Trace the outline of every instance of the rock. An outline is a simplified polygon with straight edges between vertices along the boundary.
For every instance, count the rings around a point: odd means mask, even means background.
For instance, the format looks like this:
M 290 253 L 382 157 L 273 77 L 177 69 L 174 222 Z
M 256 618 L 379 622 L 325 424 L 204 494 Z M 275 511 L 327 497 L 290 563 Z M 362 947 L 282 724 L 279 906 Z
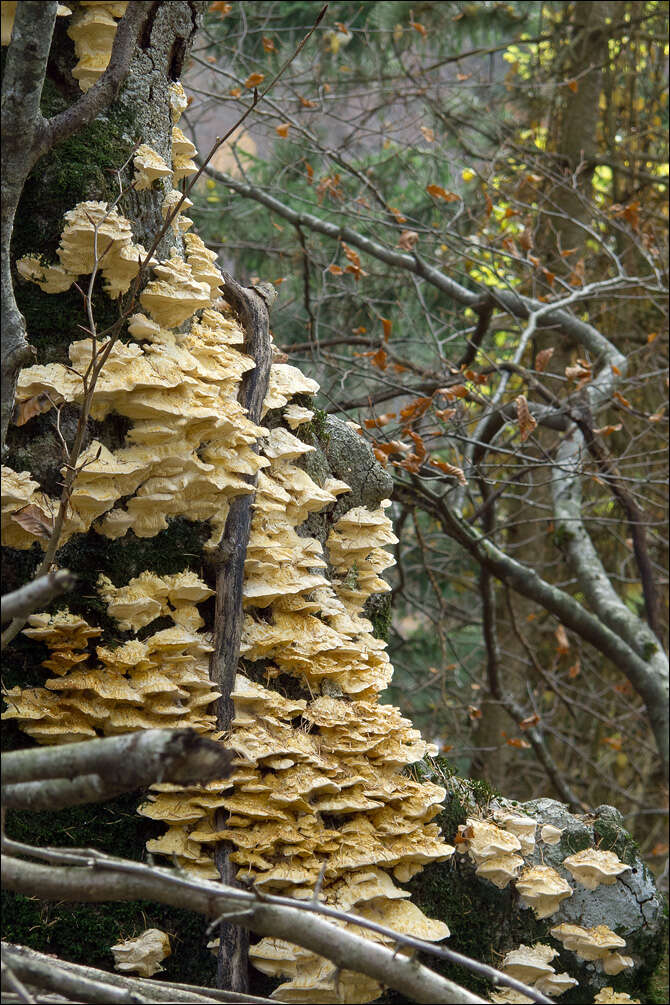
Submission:
M 426 771 L 429 778 L 448 789 L 443 812 L 437 819 L 448 842 L 455 843 L 460 825 L 473 816 L 499 823 L 504 813 L 532 817 L 537 821 L 536 844 L 521 851 L 527 867 L 541 865 L 551 867 L 574 888 L 572 896 L 562 900 L 554 914 L 538 921 L 532 910 L 522 904 L 513 882 L 503 890 L 475 874 L 476 864 L 468 854 L 456 855 L 449 862 L 430 865 L 408 885 L 414 901 L 421 909 L 447 923 L 452 931 L 449 947 L 495 966 L 504 955 L 522 944 L 544 943 L 559 951 L 553 965 L 556 972 L 566 972 L 579 981 L 579 988 L 569 1000 L 592 1001 L 594 994 L 607 985 L 628 991 L 633 998 L 643 996 L 645 985 L 662 956 L 665 925 L 663 900 L 652 875 L 640 858 L 637 846 L 624 826 L 621 814 L 614 807 L 603 805 L 588 814 L 573 814 L 566 805 L 547 797 L 519 804 L 495 795 L 481 783 L 458 778 L 443 769 L 440 758 Z M 577 957 L 550 934 L 551 929 L 563 922 L 589 929 L 605 925 L 627 942 L 620 954 L 632 958 L 633 965 L 616 977 L 606 975 L 601 961 L 589 962 Z M 610 885 L 599 885 L 594 891 L 583 887 L 563 864 L 566 858 L 588 847 L 611 852 L 630 867 Z M 555 844 L 541 839 L 541 829 L 548 825 L 562 831 Z M 551 830 L 544 833 L 553 841 L 555 837 Z

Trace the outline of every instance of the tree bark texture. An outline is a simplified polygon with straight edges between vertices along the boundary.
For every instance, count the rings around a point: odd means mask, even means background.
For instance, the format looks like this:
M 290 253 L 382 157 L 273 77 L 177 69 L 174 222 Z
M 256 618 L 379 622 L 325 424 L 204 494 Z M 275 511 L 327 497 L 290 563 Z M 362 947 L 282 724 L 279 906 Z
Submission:
M 231 502 L 222 539 L 215 558 L 216 572 L 216 596 L 214 646 L 210 664 L 210 677 L 222 693 L 217 703 L 217 728 L 225 732 L 229 730 L 234 714 L 233 692 L 238 662 L 243 620 L 243 591 L 244 569 L 253 513 L 252 506 L 255 496 L 256 476 L 247 476 L 251 489 L 250 493 L 235 497 Z M 272 357 L 268 309 L 275 293 L 273 289 L 264 297 L 253 289 L 240 286 L 230 275 L 224 273 L 224 294 L 236 311 L 245 333 L 245 351 L 257 364 L 243 376 L 238 397 L 239 402 L 247 411 L 247 417 L 258 425 L 267 391 Z M 221 988 L 244 992 L 248 989 L 248 931 L 236 925 L 223 921 L 219 930 L 218 971 L 217 984 Z M 229 848 L 220 843 L 215 850 L 215 861 L 223 883 L 234 886 L 236 869 L 229 859 Z M 219 810 L 217 826 L 225 827 L 228 814 Z

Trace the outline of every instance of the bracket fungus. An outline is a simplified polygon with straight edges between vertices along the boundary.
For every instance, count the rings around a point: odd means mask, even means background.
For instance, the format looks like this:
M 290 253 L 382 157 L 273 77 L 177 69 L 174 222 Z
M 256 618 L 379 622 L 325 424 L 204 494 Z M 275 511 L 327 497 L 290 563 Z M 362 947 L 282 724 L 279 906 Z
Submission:
M 114 962 L 115 969 L 121 972 L 133 972 L 142 977 L 148 978 L 165 969 L 159 963 L 171 954 L 170 940 L 167 933 L 158 929 L 148 929 L 135 939 L 129 939 L 110 947 L 114 957 Z
M 192 159 L 197 152 L 195 145 L 189 140 L 178 126 L 173 125 L 172 132 L 172 141 L 171 152 L 175 183 L 192 174 L 197 171 L 197 166 Z
M 600 990 L 593 1000 L 598 1005 L 627 1005 L 628 1002 L 631 1005 L 640 1005 L 640 1000 L 631 998 L 627 992 L 615 992 L 611 986 L 606 986 Z
M 461 854 L 468 852 L 477 864 L 476 874 L 488 880 L 500 889 L 504 889 L 518 874 L 519 869 L 524 865 L 524 859 L 516 853 L 521 850 L 521 843 L 516 835 L 506 831 L 490 821 L 469 817 L 459 829 L 459 840 L 458 849 Z
M 158 278 L 149 283 L 139 298 L 142 306 L 161 326 L 176 327 L 192 316 L 198 310 L 209 306 L 211 301 L 210 287 L 207 283 L 197 281 L 189 265 L 174 253 L 169 260 L 154 266 L 154 272 Z
M 493 815 L 500 827 L 518 837 L 521 847 L 522 854 L 531 855 L 535 847 L 535 836 L 537 824 L 534 818 L 522 815 L 505 812 L 499 812 Z
M 390 589 L 380 575 L 393 561 L 385 547 L 397 541 L 384 507 L 356 507 L 338 519 L 324 545 L 307 533 L 306 517 L 333 505 L 350 487 L 335 477 L 318 484 L 298 463 L 312 449 L 292 433 L 314 413 L 290 399 L 316 393 L 319 385 L 288 364 L 273 361 L 262 414 L 282 408 L 285 423 L 267 430 L 251 421 L 237 399 L 241 380 L 255 362 L 242 352 L 246 332 L 232 316 L 213 308 L 222 281 L 214 256 L 199 238 L 185 234 L 186 257 L 153 264 L 155 277 L 139 296 L 142 309 L 128 324 L 131 341 L 113 343 L 90 399 L 90 417 L 101 424 L 112 412 L 130 421 L 123 444 L 113 450 L 100 441 L 89 442 L 76 477 L 63 539 L 92 530 L 109 538 L 155 536 L 176 516 L 210 523 L 209 549 L 221 541 L 230 498 L 255 491 L 249 476 L 257 476 L 243 590 L 244 618 L 232 724 L 227 734 L 218 731 L 214 704 L 221 695 L 209 679 L 210 639 L 198 608 L 213 590 L 188 570 L 162 576 L 149 569 L 124 583 L 101 577 L 97 585 L 108 614 L 129 637 L 122 643 L 74 615 L 32 615 L 26 632 L 49 647 L 44 688 L 11 689 L 5 714 L 41 743 L 63 742 L 160 726 L 191 727 L 238 752 L 232 777 L 200 786 L 154 785 L 139 812 L 166 825 L 165 833 L 150 840 L 148 850 L 169 856 L 194 876 L 217 878 L 213 852 L 217 841 L 229 842 L 238 872 L 260 888 L 309 899 L 320 876 L 323 903 L 348 907 L 406 933 L 437 941 L 448 936 L 447 923 L 426 918 L 400 887 L 428 863 L 444 861 L 454 853 L 435 822 L 446 790 L 407 775 L 408 766 L 437 751 L 396 708 L 378 700 L 393 672 L 385 646 L 361 611 L 368 596 Z M 62 269 L 73 278 L 94 268 L 96 227 L 103 255 L 98 262 L 111 297 L 128 288 L 140 253 L 129 223 L 100 203 L 84 203 L 69 213 L 58 254 Z M 283 1000 L 369 1002 L 380 996 L 381 986 L 280 940 L 263 939 L 250 950 L 260 969 L 289 978 L 275 994 Z M 83 404 L 82 378 L 95 350 L 89 338 L 70 345 L 70 367 L 54 364 L 26 368 L 19 376 L 17 400 Z M 47 504 L 30 472 L 11 472 L 3 503 L 3 529 L 25 549 L 37 538 L 16 525 L 15 514 L 27 505 Z M 187 103 L 181 85 L 172 85 L 171 102 L 174 123 Z M 289 698 L 272 687 L 274 679 L 293 679 Z M 177 129 L 175 159 L 190 155 Z M 57 279 L 31 265 L 32 276 L 47 284 Z M 520 845 L 515 835 L 499 830 L 513 853 Z M 152 631 L 152 622 L 166 616 L 174 626 Z
M 134 153 L 133 162 L 135 168 L 134 187 L 136 191 L 146 190 L 152 188 L 154 182 L 159 181 L 163 178 L 172 177 L 173 171 L 158 153 L 147 144 L 141 144 Z
M 557 911 L 562 900 L 573 895 L 573 890 L 569 883 L 560 876 L 553 868 L 546 866 L 535 866 L 525 869 L 515 884 L 524 904 L 532 908 L 536 918 L 540 919 L 551 916 Z
M 82 91 L 86 92 L 95 84 L 108 65 L 110 58 L 118 21 L 125 13 L 127 2 L 94 2 L 94 0 L 82 0 L 71 21 L 67 33 L 74 42 L 75 51 L 78 61 L 72 70 L 73 77 L 77 80 Z
M 67 291 L 72 285 L 74 278 L 62 265 L 44 263 L 36 256 L 27 255 L 16 261 L 17 272 L 25 279 L 35 283 L 45 292 L 51 294 L 57 294 Z
M 184 234 L 193 224 L 193 220 L 183 214 L 193 207 L 193 202 L 187 197 L 182 197 L 182 193 L 177 189 L 171 189 L 167 194 L 164 199 L 161 206 L 161 214 L 165 220 L 175 209 L 179 204 L 179 210 L 176 217 L 172 220 L 171 225 L 173 232 L 177 234 Z
M 601 925 L 588 929 L 569 923 L 564 923 L 551 928 L 551 935 L 563 944 L 565 948 L 573 952 L 584 960 L 590 961 L 603 960 L 611 953 L 625 947 L 626 941 L 618 936 L 607 926 Z
M 613 885 L 620 874 L 631 870 L 629 866 L 620 861 L 615 853 L 594 848 L 587 848 L 564 859 L 562 864 L 585 889 L 594 890 L 600 885 Z
M 545 995 L 558 997 L 579 983 L 567 973 L 556 973 L 550 962 L 558 955 L 556 950 L 545 944 L 537 943 L 531 947 L 522 944 L 517 949 L 510 952 L 504 957 L 501 968 L 504 973 L 533 987 Z M 525 996 L 513 997 L 518 994 L 514 991 L 512 997 L 506 997 L 504 991 L 492 997 L 492 1001 L 518 1001 Z
M 189 100 L 180 81 L 177 81 L 169 85 L 169 101 L 170 105 L 172 122 L 176 123 L 188 106 Z
M 533 947 L 521 944 L 518 948 L 507 953 L 502 961 L 501 968 L 505 974 L 522 982 L 532 985 L 539 979 L 555 972 L 551 964 L 551 960 L 558 955 L 557 951 L 551 947 L 537 942 Z
M 511 988 L 506 988 L 502 989 L 497 989 L 490 994 L 490 1001 L 494 1003 L 499 1003 L 499 1005 L 532 1005 L 533 999 Z
M 550 845 L 555 845 L 560 842 L 563 829 L 550 824 L 546 824 L 541 827 L 540 835 L 541 841 Z

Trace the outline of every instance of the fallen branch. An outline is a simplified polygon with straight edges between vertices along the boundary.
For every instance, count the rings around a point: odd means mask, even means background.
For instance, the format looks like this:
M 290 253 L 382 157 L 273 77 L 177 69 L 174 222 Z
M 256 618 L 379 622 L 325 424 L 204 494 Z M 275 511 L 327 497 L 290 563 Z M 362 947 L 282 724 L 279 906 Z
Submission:
M 514 988 L 542 1005 L 550 1005 L 550 1000 L 536 990 L 492 968 L 446 948 L 405 935 L 350 913 L 343 912 L 314 901 L 299 901 L 265 894 L 262 899 L 255 893 L 189 877 L 183 873 L 116 858 L 88 849 L 40 849 L 6 839 L 3 844 L 4 856 L 3 885 L 9 889 L 51 900 L 90 902 L 147 899 L 194 911 L 218 920 L 223 914 L 255 932 L 302 946 L 334 962 L 342 969 L 355 970 L 398 990 L 419 1002 L 480 1003 L 484 1000 L 398 952 L 402 946 L 427 953 L 468 968 L 493 982 Z M 376 932 L 396 946 L 391 950 L 332 925 L 315 915 L 321 915 Z M 62 869 L 22 861 L 17 854 L 65 864 Z
M 65 991 L 74 996 L 75 1000 L 106 1003 L 119 1001 L 128 1002 L 167 1003 L 236 1003 L 240 1005 L 273 1005 L 270 999 L 221 991 L 210 988 L 126 976 L 76 964 L 43 954 L 26 947 L 2 942 L 3 962 L 11 968 L 14 975 L 33 987 Z
M 7 808 L 43 810 L 111 798 L 116 795 L 157 782 L 168 781 L 177 784 L 203 784 L 210 780 L 226 778 L 230 773 L 233 753 L 212 740 L 201 736 L 193 729 L 149 729 L 119 736 L 47 748 L 35 748 L 7 753 L 2 757 L 1 772 L 4 802 Z

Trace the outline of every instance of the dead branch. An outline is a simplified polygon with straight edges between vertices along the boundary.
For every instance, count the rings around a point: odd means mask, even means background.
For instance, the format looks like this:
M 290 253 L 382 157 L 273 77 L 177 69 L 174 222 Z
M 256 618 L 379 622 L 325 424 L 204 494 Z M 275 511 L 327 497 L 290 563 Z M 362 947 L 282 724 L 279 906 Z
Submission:
M 148 899 L 195 911 L 215 919 L 223 914 L 259 934 L 285 939 L 331 960 L 342 968 L 363 973 L 421 1002 L 447 1001 L 481 1003 L 482 999 L 407 957 L 335 926 L 315 916 L 320 914 L 381 933 L 393 942 L 470 965 L 479 972 L 499 983 L 516 988 L 536 1002 L 550 1004 L 545 996 L 491 968 L 421 940 L 406 936 L 350 913 L 340 912 L 317 903 L 296 901 L 284 897 L 264 896 L 261 901 L 254 893 L 190 878 L 174 871 L 118 859 L 88 850 L 39 849 L 5 839 L 3 883 L 9 889 L 49 899 L 88 902 Z M 23 861 L 18 854 L 66 863 L 63 867 L 51 867 Z
M 56 597 L 72 589 L 76 580 L 72 573 L 66 569 L 62 569 L 50 573 L 28 583 L 16 590 L 2 597 L 1 613 L 2 625 L 15 618 L 26 617 L 40 607 L 46 605 Z
M 96 801 L 157 782 L 168 781 L 177 784 L 203 784 L 209 780 L 228 778 L 234 753 L 191 729 L 151 729 L 118 736 L 47 748 L 39 747 L 6 753 L 2 758 L 1 775 L 5 805 L 14 808 L 48 809 L 57 808 L 51 799 L 58 796 L 59 806 L 73 805 L 88 801 Z M 93 794 L 90 799 L 74 798 L 78 794 L 83 795 L 87 789 Z M 41 790 L 51 795 L 40 796 Z M 69 791 L 73 798 L 65 798 Z
M 3 960 L 13 973 L 32 987 L 66 991 L 78 1001 L 107 1002 L 195 1003 L 237 1003 L 241 1005 L 272 1005 L 271 999 L 219 991 L 215 989 L 127 976 L 108 972 L 58 959 L 25 947 L 2 942 Z M 74 999 L 60 998 L 61 1002 Z M 40 1002 L 41 998 L 30 999 Z

